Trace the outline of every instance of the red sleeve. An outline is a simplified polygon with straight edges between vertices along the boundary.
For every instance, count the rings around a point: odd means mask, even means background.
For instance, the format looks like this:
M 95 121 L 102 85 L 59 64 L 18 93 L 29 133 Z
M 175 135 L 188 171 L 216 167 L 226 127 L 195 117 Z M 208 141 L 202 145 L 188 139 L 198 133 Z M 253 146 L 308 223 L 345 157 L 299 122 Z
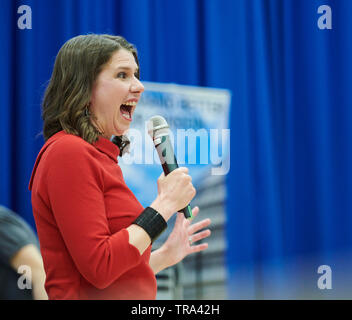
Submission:
M 79 272 L 95 287 L 102 289 L 113 283 L 118 277 L 141 262 L 141 256 L 137 248 L 129 243 L 129 235 L 127 230 L 123 229 L 117 233 L 111 234 L 108 225 L 104 202 L 103 183 L 102 171 L 88 146 L 77 143 L 64 144 L 59 141 L 46 160 L 49 164 L 46 177 L 48 194 L 51 208 L 66 246 Z

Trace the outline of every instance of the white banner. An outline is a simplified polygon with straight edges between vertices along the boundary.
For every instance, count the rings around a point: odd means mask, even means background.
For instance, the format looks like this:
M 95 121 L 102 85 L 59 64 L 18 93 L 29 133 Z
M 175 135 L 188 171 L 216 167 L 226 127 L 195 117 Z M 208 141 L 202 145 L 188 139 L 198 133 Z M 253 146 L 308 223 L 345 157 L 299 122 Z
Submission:
M 156 180 L 162 172 L 160 161 L 151 139 L 147 131 L 146 124 L 149 118 L 155 115 L 161 115 L 166 119 L 170 127 L 170 136 L 179 166 L 185 166 L 189 168 L 189 172 L 193 179 L 193 183 L 197 188 L 197 180 L 208 172 L 213 175 L 226 175 L 230 168 L 230 133 L 228 120 L 231 95 L 229 90 L 169 84 L 143 82 L 145 89 L 133 116 L 133 121 L 128 134 L 131 141 L 130 153 L 123 156 L 119 161 L 126 182 L 139 200 L 144 206 L 148 206 L 155 198 L 157 194 Z

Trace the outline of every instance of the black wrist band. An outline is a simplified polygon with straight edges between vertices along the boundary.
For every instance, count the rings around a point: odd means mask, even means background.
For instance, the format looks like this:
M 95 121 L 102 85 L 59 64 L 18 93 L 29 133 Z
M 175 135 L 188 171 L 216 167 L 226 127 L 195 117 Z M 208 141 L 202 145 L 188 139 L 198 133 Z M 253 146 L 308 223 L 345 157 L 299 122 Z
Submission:
M 146 207 L 144 210 L 137 218 L 133 223 L 138 225 L 144 229 L 147 232 L 151 239 L 152 244 L 167 227 L 167 224 L 165 220 L 157 211 L 150 207 Z

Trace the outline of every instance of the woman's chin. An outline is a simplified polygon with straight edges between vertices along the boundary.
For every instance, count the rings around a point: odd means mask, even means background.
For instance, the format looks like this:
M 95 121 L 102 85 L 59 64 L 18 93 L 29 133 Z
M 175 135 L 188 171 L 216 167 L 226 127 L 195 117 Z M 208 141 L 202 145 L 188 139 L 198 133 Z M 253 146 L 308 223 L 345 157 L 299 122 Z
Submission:
M 130 123 L 126 124 L 121 121 L 116 122 L 113 126 L 114 132 L 113 134 L 117 136 L 125 135 L 128 131 L 130 127 Z
M 128 133 L 129 127 L 125 128 L 122 128 L 116 129 L 114 135 L 119 136 L 120 136 L 124 135 Z

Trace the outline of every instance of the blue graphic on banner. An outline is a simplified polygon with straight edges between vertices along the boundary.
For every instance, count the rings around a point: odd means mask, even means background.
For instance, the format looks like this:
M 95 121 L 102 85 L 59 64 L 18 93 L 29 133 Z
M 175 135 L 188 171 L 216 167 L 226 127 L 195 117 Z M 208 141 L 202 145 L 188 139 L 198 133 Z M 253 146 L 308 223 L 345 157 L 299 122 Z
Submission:
M 149 118 L 155 115 L 161 115 L 166 119 L 170 127 L 170 136 L 179 166 L 185 166 L 189 168 L 189 172 L 193 179 L 193 183 L 196 188 L 198 182 L 204 174 L 223 175 L 227 174 L 230 168 L 230 150 L 229 109 L 231 96 L 228 90 L 170 84 L 144 82 L 145 90 L 134 113 L 131 127 L 128 133 L 131 143 L 130 153 L 123 156 L 119 161 L 127 184 L 134 193 L 143 206 L 147 206 L 157 197 L 157 186 L 156 182 L 162 171 L 161 164 L 151 138 L 148 134 L 146 124 Z

